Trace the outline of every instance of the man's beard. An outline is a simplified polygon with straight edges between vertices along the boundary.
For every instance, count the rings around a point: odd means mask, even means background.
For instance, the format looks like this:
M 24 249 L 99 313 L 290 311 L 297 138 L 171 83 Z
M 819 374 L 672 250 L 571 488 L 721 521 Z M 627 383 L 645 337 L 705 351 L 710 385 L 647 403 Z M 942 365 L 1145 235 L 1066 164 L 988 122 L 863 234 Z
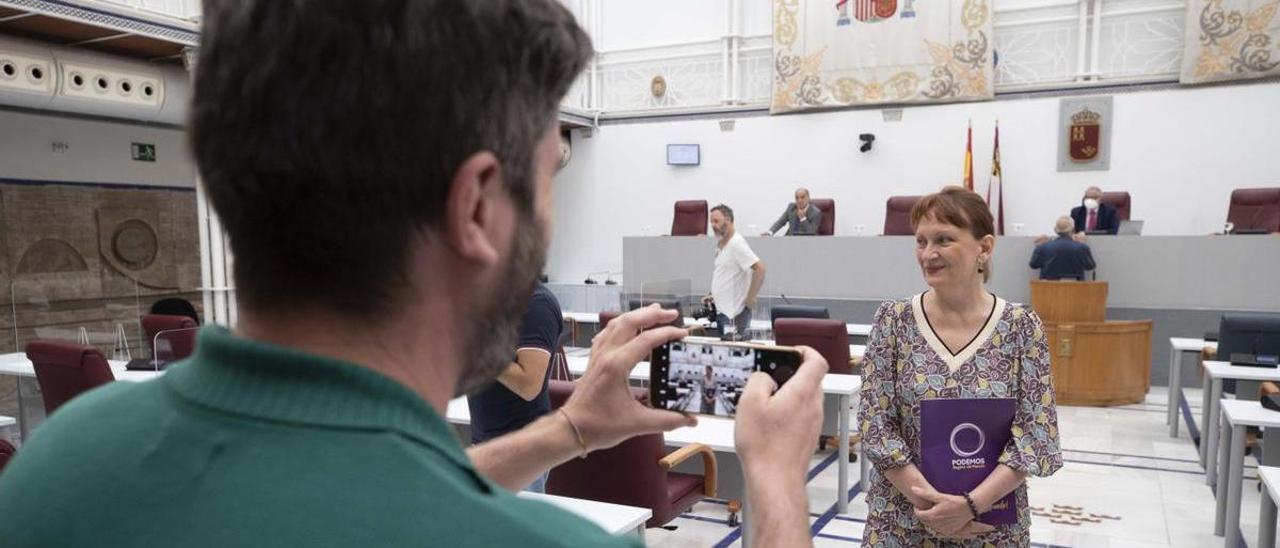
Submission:
M 725 230 L 723 229 L 713 227 L 713 233 L 716 237 L 721 238 L 723 238 L 725 234 Z
M 490 294 L 480 296 L 477 308 L 469 317 L 470 333 L 464 347 L 464 368 L 456 386 L 455 396 L 474 393 L 490 384 L 512 363 L 521 321 L 526 310 L 535 284 L 544 267 L 547 247 L 540 236 L 544 232 L 540 223 L 533 219 L 533 214 L 522 214 L 526 222 L 520 223 L 513 245 L 511 259 L 501 280 Z

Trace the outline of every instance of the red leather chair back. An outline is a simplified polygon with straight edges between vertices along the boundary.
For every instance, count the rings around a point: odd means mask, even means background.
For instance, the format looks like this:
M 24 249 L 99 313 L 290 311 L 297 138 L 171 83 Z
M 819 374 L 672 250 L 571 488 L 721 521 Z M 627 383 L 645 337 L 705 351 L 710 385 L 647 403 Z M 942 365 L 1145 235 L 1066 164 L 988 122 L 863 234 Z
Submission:
M 849 345 L 846 325 L 841 320 L 809 318 L 778 318 L 774 323 L 774 332 L 777 345 L 788 346 L 804 345 L 812 347 L 827 360 L 830 373 L 851 374 Z
M 910 211 L 922 196 L 895 196 L 889 198 L 886 205 L 886 212 L 884 230 L 884 235 L 888 236 L 899 235 L 914 235 L 910 220 Z
M 706 200 L 690 200 L 688 201 L 676 201 L 674 208 L 674 215 L 671 236 L 702 236 L 707 234 L 708 228 L 708 205 Z
M 153 342 L 153 357 L 166 363 L 170 363 L 185 359 L 193 353 L 196 343 L 199 329 L 194 327 L 174 330 L 163 330 L 158 332 Z
M 1115 207 L 1117 214 L 1117 220 L 1130 220 L 1130 208 L 1131 200 L 1129 192 L 1103 192 L 1100 198 L 1100 203 L 1107 204 Z
M 829 236 L 834 234 L 835 218 L 835 207 L 833 199 L 812 199 L 811 201 L 816 208 L 821 212 L 821 220 L 817 231 L 817 235 L 822 236 Z
M 189 317 L 177 315 L 148 314 L 142 316 L 141 321 L 142 329 L 148 346 L 151 350 L 154 357 L 155 350 L 154 345 L 156 335 L 162 331 L 167 331 L 193 328 L 197 327 L 197 323 Z M 183 356 L 190 354 L 190 349 L 194 347 L 194 342 Z
M 673 504 L 669 490 L 674 487 L 687 489 L 684 483 L 694 482 L 698 485 L 693 495 L 701 499 L 701 476 L 669 473 L 662 469 L 658 463 L 668 453 L 661 433 L 636 436 L 612 448 L 593 452 L 585 458 L 574 458 L 552 469 L 547 480 L 546 492 L 555 495 L 648 508 L 655 514 L 646 524 L 651 527 L 660 526 L 675 518 L 686 508 Z M 558 409 L 572 393 L 574 386 L 571 382 L 549 381 L 548 388 L 552 409 Z M 669 484 L 670 476 L 676 476 L 678 486 Z
M 622 313 L 619 311 L 603 311 L 599 313 L 599 327 L 602 331 L 607 325 L 607 324 Z
M 1232 192 L 1230 205 L 1226 221 L 1233 223 L 1235 230 L 1246 229 L 1256 230 L 1264 229 L 1270 232 L 1280 232 L 1280 188 L 1257 188 L 1253 189 L 1237 189 Z
M 25 350 L 27 356 L 33 363 L 38 383 L 43 394 L 46 413 L 51 414 L 59 407 L 81 393 L 101 385 L 114 381 L 114 376 L 104 356 L 96 347 L 63 341 L 41 340 L 33 340 L 28 343 Z
M 16 448 L 8 441 L 0 438 L 0 471 L 2 471 L 7 464 L 13 457 L 16 452 Z

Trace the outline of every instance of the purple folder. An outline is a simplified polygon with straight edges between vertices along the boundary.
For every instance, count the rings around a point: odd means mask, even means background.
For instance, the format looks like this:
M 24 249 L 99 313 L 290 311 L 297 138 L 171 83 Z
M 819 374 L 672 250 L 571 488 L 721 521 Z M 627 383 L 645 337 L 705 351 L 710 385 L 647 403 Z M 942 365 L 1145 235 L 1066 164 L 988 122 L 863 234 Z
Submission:
M 934 488 L 943 493 L 958 495 L 973 490 L 994 470 L 1003 451 L 1011 438 L 1011 428 L 1016 406 L 1015 400 L 1008 398 L 966 398 L 962 399 L 929 399 L 920 401 L 921 451 L 921 472 Z M 979 521 L 991 525 L 1016 524 L 1018 516 L 1014 494 L 1010 493 L 995 504 L 992 510 L 981 515 Z

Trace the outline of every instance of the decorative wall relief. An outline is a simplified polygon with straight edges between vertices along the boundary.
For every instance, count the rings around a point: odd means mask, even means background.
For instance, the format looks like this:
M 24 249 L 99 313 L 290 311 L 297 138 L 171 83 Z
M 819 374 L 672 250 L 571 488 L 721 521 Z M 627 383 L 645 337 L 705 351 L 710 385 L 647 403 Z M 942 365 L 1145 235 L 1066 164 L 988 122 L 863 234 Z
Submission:
M 771 114 L 811 109 L 889 103 L 942 102 L 988 100 L 994 97 L 994 83 L 991 6 L 988 0 L 970 0 L 927 3 L 891 0 L 774 0 L 774 72 Z
M 83 257 L 67 242 L 51 238 L 47 238 L 35 242 L 24 251 L 18 263 L 17 274 L 40 274 L 81 271 L 88 271 L 88 266 Z
M 98 208 L 97 215 L 99 243 L 102 259 L 106 266 L 148 288 L 161 289 L 179 288 L 174 262 L 172 239 L 162 246 L 160 234 L 173 232 L 161 218 L 161 212 L 153 209 Z
M 1280 8 L 1280 0 L 1189 0 L 1187 6 L 1183 61 L 1180 81 L 1186 84 L 1269 77 L 1280 74 L 1280 18 L 1277 13 Z

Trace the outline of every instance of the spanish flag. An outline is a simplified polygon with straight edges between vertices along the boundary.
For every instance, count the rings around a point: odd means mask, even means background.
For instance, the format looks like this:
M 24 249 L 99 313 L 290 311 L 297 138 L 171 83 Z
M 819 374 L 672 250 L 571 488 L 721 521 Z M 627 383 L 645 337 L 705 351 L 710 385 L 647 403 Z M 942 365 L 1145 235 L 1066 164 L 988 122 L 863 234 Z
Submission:
M 966 149 L 964 163 L 963 185 L 967 189 L 972 191 L 974 189 L 973 172 L 972 143 L 972 126 L 970 121 L 968 129 Z

